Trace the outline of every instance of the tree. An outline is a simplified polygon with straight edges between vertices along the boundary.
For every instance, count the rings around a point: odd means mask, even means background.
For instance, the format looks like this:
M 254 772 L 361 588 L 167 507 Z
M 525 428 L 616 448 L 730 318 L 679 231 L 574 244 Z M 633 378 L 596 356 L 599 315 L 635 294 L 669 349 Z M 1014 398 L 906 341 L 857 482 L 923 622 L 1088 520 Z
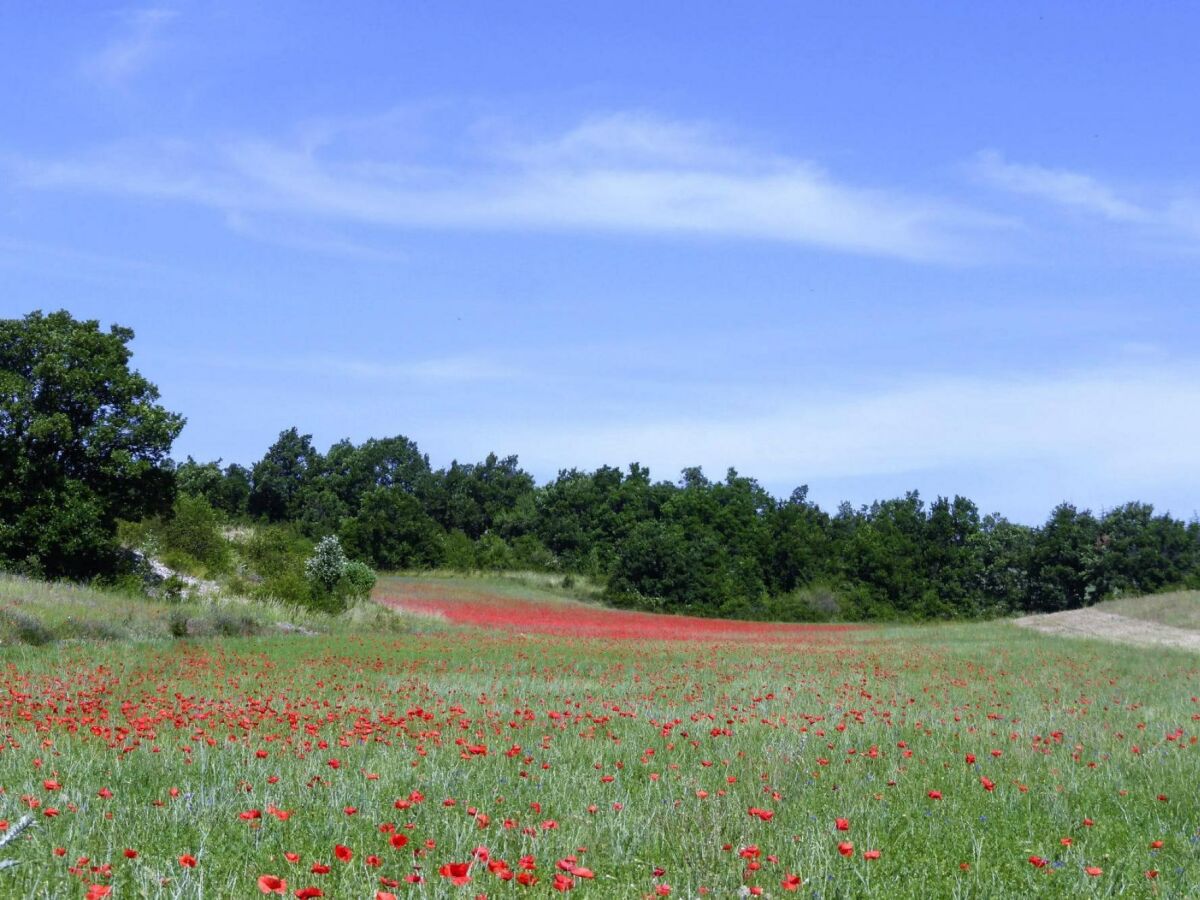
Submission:
M 363 495 L 357 515 L 343 520 L 340 532 L 345 547 L 357 556 L 369 560 L 375 567 L 387 570 L 436 566 L 443 561 L 443 541 L 441 529 L 424 511 L 416 499 L 399 487 L 377 487 Z
M 213 508 L 231 517 L 244 516 L 250 491 L 250 472 L 240 465 L 231 464 L 221 469 L 219 460 L 202 463 L 196 461 L 189 455 L 185 461 L 177 466 L 175 473 L 177 490 L 182 494 L 204 497 Z
M 158 405 L 158 388 L 130 367 L 132 330 L 115 324 L 105 333 L 96 320 L 77 321 L 66 310 L 44 315 L 38 310 L 20 319 L 0 320 L 0 473 L 0 565 L 40 572 L 50 577 L 84 578 L 113 573 L 117 567 L 116 520 L 137 520 L 169 511 L 175 483 L 168 453 L 186 420 Z
M 302 435 L 293 427 L 282 432 L 263 458 L 252 468 L 252 487 L 248 500 L 248 509 L 252 515 L 263 516 L 272 522 L 299 520 L 302 513 L 303 490 L 308 484 L 311 474 L 320 470 L 321 457 L 312 444 L 311 435 Z
M 1097 579 L 1104 544 L 1100 539 L 1099 524 L 1089 510 L 1078 511 L 1072 504 L 1063 503 L 1053 510 L 1047 522 L 1036 534 L 1030 553 L 1029 608 L 1036 612 L 1051 612 L 1082 607 L 1096 602 L 1104 596 Z

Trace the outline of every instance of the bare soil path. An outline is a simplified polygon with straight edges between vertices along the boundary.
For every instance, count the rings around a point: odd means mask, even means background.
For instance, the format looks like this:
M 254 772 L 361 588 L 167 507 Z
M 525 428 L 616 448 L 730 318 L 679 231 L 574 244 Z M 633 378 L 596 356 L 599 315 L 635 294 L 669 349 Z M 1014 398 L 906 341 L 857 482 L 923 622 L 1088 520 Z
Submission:
M 1200 652 L 1200 632 L 1193 631 L 1132 618 L 1091 608 L 1040 615 L 1025 616 L 1014 620 L 1015 624 L 1049 634 L 1095 638 L 1146 646 L 1169 646 Z

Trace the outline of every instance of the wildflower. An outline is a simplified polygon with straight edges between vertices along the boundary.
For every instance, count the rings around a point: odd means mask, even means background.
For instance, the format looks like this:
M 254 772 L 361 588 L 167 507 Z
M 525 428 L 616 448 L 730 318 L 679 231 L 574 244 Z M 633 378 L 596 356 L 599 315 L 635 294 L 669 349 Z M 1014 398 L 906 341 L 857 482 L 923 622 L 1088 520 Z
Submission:
M 287 881 L 274 875 L 261 875 L 256 882 L 261 893 L 266 894 L 286 894 L 287 888 Z
M 465 885 L 471 881 L 469 873 L 470 863 L 445 863 L 439 869 L 439 874 L 443 877 L 449 879 L 451 883 L 457 886 Z

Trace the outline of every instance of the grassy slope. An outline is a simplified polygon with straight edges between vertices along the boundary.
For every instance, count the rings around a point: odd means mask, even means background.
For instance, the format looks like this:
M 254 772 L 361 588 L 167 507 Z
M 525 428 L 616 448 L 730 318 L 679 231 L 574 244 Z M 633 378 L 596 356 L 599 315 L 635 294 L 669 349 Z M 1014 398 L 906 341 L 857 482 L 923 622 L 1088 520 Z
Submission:
M 395 630 L 405 625 L 392 613 L 383 613 L 370 603 L 336 618 L 276 604 L 225 596 L 212 601 L 169 603 L 68 583 L 48 583 L 0 573 L 0 645 L 52 643 L 75 640 L 154 640 L 171 638 L 171 618 L 188 620 L 190 634 L 270 634 L 290 625 L 322 633 L 378 628 Z
M 62 811 L 1 854 L 27 863 L 0 875 L 12 896 L 81 896 L 85 881 L 66 872 L 78 856 L 113 865 L 114 896 L 176 897 L 255 896 L 258 874 L 282 874 L 294 888 L 319 884 L 330 897 L 372 897 L 381 877 L 401 879 L 418 864 L 428 884 L 391 889 L 400 897 L 549 896 L 556 861 L 587 846 L 579 861 L 595 872 L 571 896 L 628 898 L 649 894 L 659 865 L 675 897 L 734 896 L 742 883 L 762 884 L 770 896 L 860 897 L 1194 896 L 1200 886 L 1200 819 L 1192 799 L 1200 764 L 1194 695 L 1200 674 L 1196 656 L 1164 650 L 1153 654 L 1090 641 L 1064 641 L 994 623 L 892 628 L 844 636 L 835 644 L 765 654 L 751 646 L 621 644 L 437 630 L 403 637 L 349 633 L 324 639 L 281 637 L 148 645 L 132 657 L 118 645 L 0 649 L 8 685 L 23 696 L 3 700 L 13 743 L 0 755 L 1 817 L 16 820 L 23 794 Z M 441 863 L 466 861 L 480 844 L 512 865 L 524 854 L 536 856 L 540 885 L 525 891 L 476 867 L 469 887 L 453 888 L 437 871 Z M 67 729 L 85 695 L 112 713 L 106 727 L 128 725 L 120 703 L 138 703 L 132 715 L 169 714 L 148 734 L 109 745 L 84 730 Z M 411 846 L 394 851 L 377 826 L 411 823 Z M 239 813 L 272 805 L 291 811 L 289 820 L 242 820 Z M 416 706 L 432 716 L 406 731 L 394 722 Z M 489 744 L 489 754 L 465 759 L 457 738 Z M 737 849 L 758 846 L 762 870 L 749 872 Z M 805 879 L 804 893 L 784 893 L 779 882 L 790 871 Z M 393 803 L 415 789 L 429 800 L 400 812 Z M 332 859 L 335 842 L 355 850 L 352 865 Z M 110 601 L 53 590 L 50 594 L 85 604 Z M 772 809 L 770 822 L 748 816 L 751 806 Z M 287 707 L 299 716 L 298 728 L 274 715 Z M 468 806 L 491 816 L 488 827 L 477 827 Z M 855 842 L 853 859 L 837 854 L 839 840 Z M 198 856 L 196 869 L 179 867 L 182 852 Z M 4 596 L 37 592 L 9 581 Z M 309 872 L 313 861 L 334 866 L 327 876 Z M 730 722 L 731 735 L 713 737 L 708 729 Z M 835 817 L 849 818 L 850 832 L 834 831 Z M 1043 870 L 1028 864 L 1031 854 L 1050 860 Z M 876 862 L 861 859 L 866 848 L 882 851 Z
M 1200 631 L 1200 591 L 1180 591 L 1141 597 L 1125 598 L 1107 601 L 1096 605 L 1096 609 L 1136 619 L 1153 622 L 1190 630 Z

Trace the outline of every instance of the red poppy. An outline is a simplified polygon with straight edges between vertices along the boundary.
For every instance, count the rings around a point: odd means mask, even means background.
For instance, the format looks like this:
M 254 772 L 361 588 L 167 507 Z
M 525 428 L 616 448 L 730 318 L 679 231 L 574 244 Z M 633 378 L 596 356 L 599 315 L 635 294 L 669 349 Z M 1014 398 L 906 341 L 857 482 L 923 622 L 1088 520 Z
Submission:
M 441 876 L 450 880 L 453 885 L 460 886 L 468 883 L 472 880 L 469 874 L 470 867 L 470 863 L 445 863 L 438 869 Z
M 181 866 L 188 868 L 193 868 L 197 865 L 197 861 L 195 857 L 189 854 L 184 854 L 179 857 L 178 861 Z
M 134 859 L 138 857 L 138 851 L 132 849 L 126 848 L 123 852 L 124 856 L 128 859 Z
M 850 821 L 845 818 L 835 818 L 835 826 L 838 831 L 846 831 L 850 830 Z
M 351 861 L 353 857 L 353 851 L 348 847 L 340 844 L 336 844 L 334 850 L 334 854 L 337 859 L 343 863 L 347 863 Z
M 849 857 L 853 855 L 854 849 L 854 844 L 849 841 L 843 841 L 838 844 L 838 852 L 845 857 Z
M 875 860 L 880 858 L 882 852 L 877 849 L 863 851 L 863 858 L 867 860 Z
M 288 882 L 274 875 L 263 875 L 258 878 L 257 884 L 261 893 L 266 894 L 286 894 Z
M 314 887 L 305 887 L 294 892 L 294 896 L 300 900 L 310 900 L 324 896 L 324 892 L 320 888 Z
M 393 834 L 390 839 L 391 846 L 396 849 L 400 849 L 407 845 L 410 839 L 406 835 L 397 833 L 399 834 Z
M 942 794 L 940 790 L 929 790 L 928 793 L 928 797 L 933 800 L 942 800 Z
M 803 880 L 798 876 L 790 873 L 789 872 L 781 883 L 781 887 L 785 890 L 790 891 L 797 891 L 803 884 Z
M 1089 866 L 1084 869 L 1086 874 L 1092 877 L 1097 877 L 1103 874 L 1103 869 L 1099 867 L 1095 866 Z

